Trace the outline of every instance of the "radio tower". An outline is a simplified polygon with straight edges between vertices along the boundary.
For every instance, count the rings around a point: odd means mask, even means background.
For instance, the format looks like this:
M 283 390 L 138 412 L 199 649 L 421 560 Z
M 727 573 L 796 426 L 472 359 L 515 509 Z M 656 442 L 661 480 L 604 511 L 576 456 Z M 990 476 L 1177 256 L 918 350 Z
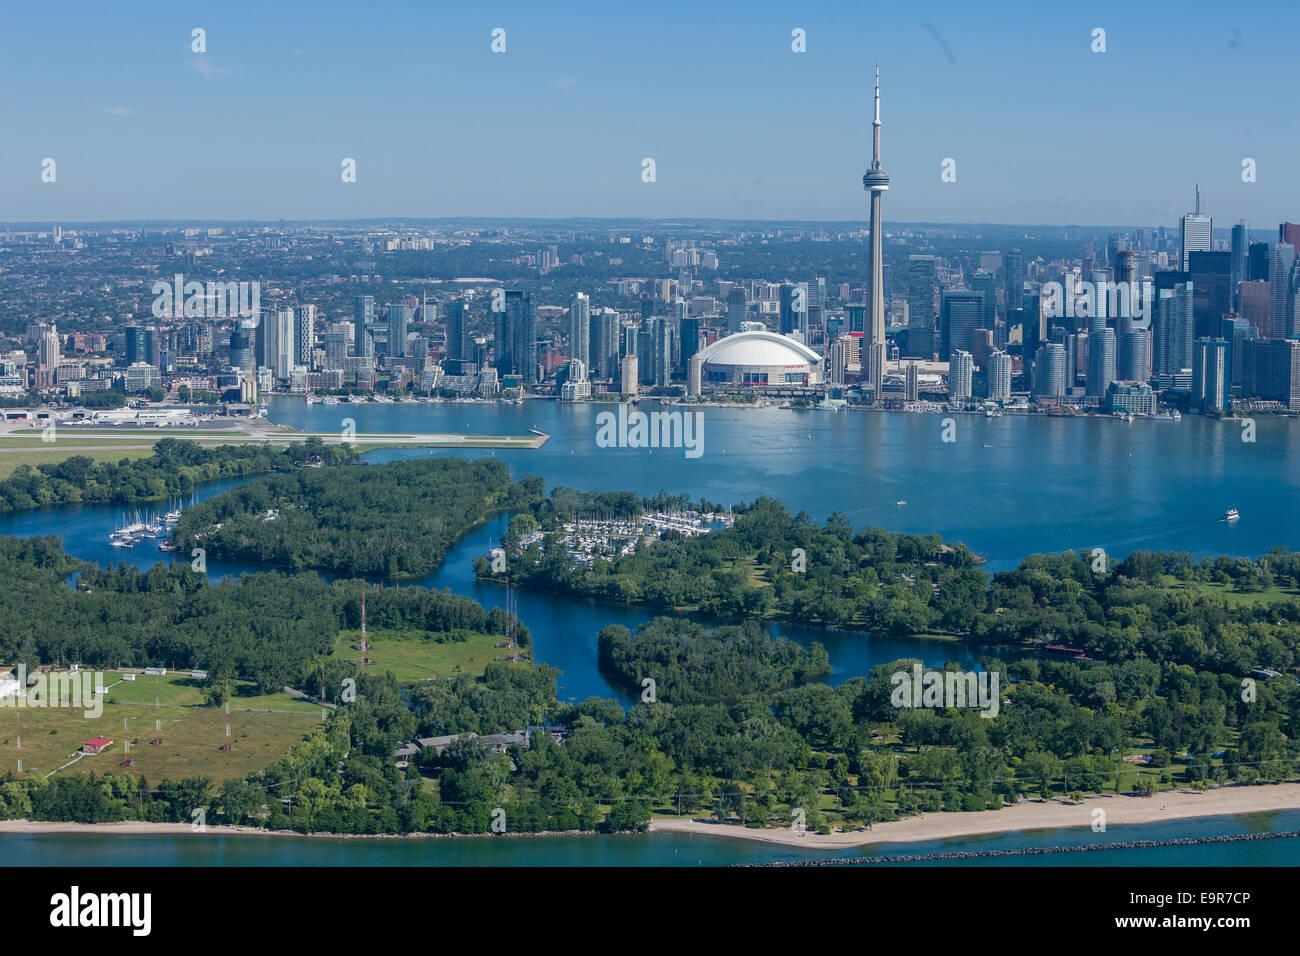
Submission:
M 873 129 L 873 155 L 871 165 L 863 177 L 863 185 L 870 195 L 870 281 L 871 297 L 868 323 L 864 337 L 867 352 L 864 363 L 877 402 L 881 399 L 886 355 L 884 290 L 883 285 L 883 232 L 882 195 L 889 187 L 889 177 L 880 166 L 880 112 L 879 67 L 877 61 Z
M 361 610 L 361 635 L 360 639 L 361 661 L 362 667 L 370 663 L 368 656 L 369 645 L 367 640 L 366 621 L 365 590 L 366 586 L 363 578 L 362 581 Z
M 149 742 L 154 745 L 161 745 L 163 741 L 160 714 L 160 699 L 159 694 L 160 676 L 155 674 L 156 685 L 155 708 L 155 737 Z
M 229 678 L 227 678 L 226 683 L 225 706 L 225 741 L 221 749 L 224 751 L 229 751 L 233 749 L 233 745 L 231 731 L 230 706 Z
M 506 577 L 506 609 L 508 616 L 507 646 L 512 650 L 515 648 L 515 627 L 514 596 L 510 584 L 509 576 Z

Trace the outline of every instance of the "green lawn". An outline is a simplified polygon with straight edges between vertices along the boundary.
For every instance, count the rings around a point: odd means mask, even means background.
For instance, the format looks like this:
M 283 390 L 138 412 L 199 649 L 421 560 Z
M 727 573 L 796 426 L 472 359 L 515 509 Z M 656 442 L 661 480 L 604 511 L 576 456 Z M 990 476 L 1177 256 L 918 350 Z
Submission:
M 367 668 L 367 672 L 379 674 L 391 672 L 398 681 L 406 683 L 464 673 L 480 675 L 488 664 L 508 651 L 494 647 L 503 639 L 500 635 L 475 634 L 469 641 L 439 643 L 425 638 L 421 631 L 369 630 L 368 639 L 372 646 L 369 655 L 373 663 Z M 343 631 L 336 640 L 334 654 L 339 659 L 353 659 L 361 655 L 352 645 L 359 643 L 360 631 Z M 526 649 L 521 653 L 525 658 L 530 657 Z
M 1300 593 L 1293 588 L 1274 587 L 1264 591 L 1240 591 L 1231 585 L 1212 582 L 1181 582 L 1171 575 L 1162 575 L 1164 585 L 1176 590 L 1189 589 L 1210 596 L 1219 596 L 1231 604 L 1255 605 L 1287 600 L 1300 597 Z
M 46 446 L 48 450 L 38 451 L 34 450 L 4 451 L 0 445 L 0 478 L 8 477 L 21 465 L 25 464 L 34 468 L 41 464 L 54 464 L 75 456 L 88 457 L 96 461 L 120 462 L 124 458 L 134 459 L 152 457 L 152 447 L 123 448 L 119 449 L 82 451 L 69 447 Z
M 164 777 L 208 776 L 219 782 L 229 777 L 242 778 L 275 762 L 313 726 L 320 722 L 319 712 L 288 713 L 232 710 L 231 726 L 234 750 L 221 751 L 225 736 L 225 712 L 219 707 L 165 707 L 161 709 L 163 744 L 153 745 L 156 712 L 151 701 L 148 705 L 106 703 L 99 718 L 87 717 L 82 709 L 5 708 L 0 714 L 0 750 L 7 770 L 16 767 L 16 737 L 21 720 L 22 756 L 26 775 L 45 775 L 66 763 L 87 738 L 105 736 L 115 742 L 105 753 L 86 756 L 63 772 L 129 773 L 147 778 L 154 786 Z M 121 765 L 128 742 L 133 765 L 128 768 Z
M 111 686 L 106 695 L 106 702 L 113 704 L 141 704 L 153 707 L 156 695 L 162 708 L 201 707 L 206 706 L 206 692 L 201 680 L 189 677 L 188 671 L 170 672 L 161 678 L 137 673 L 135 681 L 119 681 L 121 675 L 117 672 L 107 672 L 104 677 L 105 687 Z M 232 684 L 231 710 L 319 714 L 319 706 L 289 697 L 286 693 L 259 694 L 252 684 L 240 681 Z

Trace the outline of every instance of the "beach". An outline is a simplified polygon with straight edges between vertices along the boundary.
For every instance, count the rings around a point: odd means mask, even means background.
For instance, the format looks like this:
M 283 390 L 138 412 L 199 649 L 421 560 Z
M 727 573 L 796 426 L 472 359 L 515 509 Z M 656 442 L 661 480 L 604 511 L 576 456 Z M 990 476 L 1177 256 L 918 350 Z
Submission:
M 708 820 L 653 820 L 651 832 L 672 832 L 738 838 L 816 849 L 834 850 L 884 843 L 907 843 L 999 833 L 1049 829 L 1092 829 L 1095 809 L 1104 810 L 1107 831 L 1126 824 L 1140 824 L 1170 820 L 1300 809 L 1300 783 L 1216 788 L 1206 791 L 1181 790 L 1158 793 L 1149 798 L 1120 795 L 1098 795 L 1073 804 L 1063 800 L 1025 802 L 998 810 L 974 812 L 938 812 L 877 824 L 873 828 L 821 835 L 808 831 L 801 834 L 790 828 L 753 829 L 737 824 L 723 824 Z
M 1062 799 L 1050 801 L 1028 801 L 1000 810 L 925 814 L 864 829 L 820 835 L 808 831 L 801 835 L 789 828 L 751 829 L 735 823 L 723 824 L 707 819 L 655 819 L 650 825 L 650 832 L 681 833 L 726 837 L 817 849 L 835 850 L 884 843 L 907 843 L 1021 831 L 1057 829 L 1092 829 L 1095 809 L 1104 810 L 1107 832 L 1127 824 L 1300 809 L 1300 783 L 1216 788 L 1203 792 L 1188 790 L 1169 791 L 1147 798 L 1118 795 L 1094 795 L 1074 805 Z M 248 827 L 208 826 L 198 831 L 189 823 L 129 821 L 93 824 L 69 822 L 0 820 L 0 834 L 31 835 L 86 833 L 128 836 L 202 834 L 281 836 L 335 839 L 457 839 L 453 835 L 431 834 L 380 835 L 305 834 Z M 504 834 L 510 836 L 576 836 L 580 833 L 548 834 Z

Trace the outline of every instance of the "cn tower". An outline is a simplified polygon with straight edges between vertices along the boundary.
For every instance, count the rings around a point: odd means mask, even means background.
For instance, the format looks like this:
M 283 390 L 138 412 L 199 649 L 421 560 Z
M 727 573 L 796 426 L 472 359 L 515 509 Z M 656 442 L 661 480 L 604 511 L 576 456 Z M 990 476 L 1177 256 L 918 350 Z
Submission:
M 881 398 L 886 357 L 884 293 L 883 282 L 883 235 L 882 194 L 889 189 L 889 178 L 880 165 L 880 110 L 879 67 L 877 62 L 876 75 L 873 132 L 873 154 L 871 166 L 863 176 L 863 186 L 870 194 L 870 286 L 871 294 L 869 324 L 865 332 L 865 349 L 867 377 L 873 388 L 875 401 Z

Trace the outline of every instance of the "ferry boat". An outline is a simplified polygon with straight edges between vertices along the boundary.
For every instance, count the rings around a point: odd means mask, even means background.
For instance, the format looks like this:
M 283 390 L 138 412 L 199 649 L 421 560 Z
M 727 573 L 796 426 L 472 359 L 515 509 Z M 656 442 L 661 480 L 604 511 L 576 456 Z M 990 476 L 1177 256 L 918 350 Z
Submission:
M 1236 508 L 1230 508 L 1225 512 L 1222 520 L 1230 522 L 1239 519 L 1239 513 Z

